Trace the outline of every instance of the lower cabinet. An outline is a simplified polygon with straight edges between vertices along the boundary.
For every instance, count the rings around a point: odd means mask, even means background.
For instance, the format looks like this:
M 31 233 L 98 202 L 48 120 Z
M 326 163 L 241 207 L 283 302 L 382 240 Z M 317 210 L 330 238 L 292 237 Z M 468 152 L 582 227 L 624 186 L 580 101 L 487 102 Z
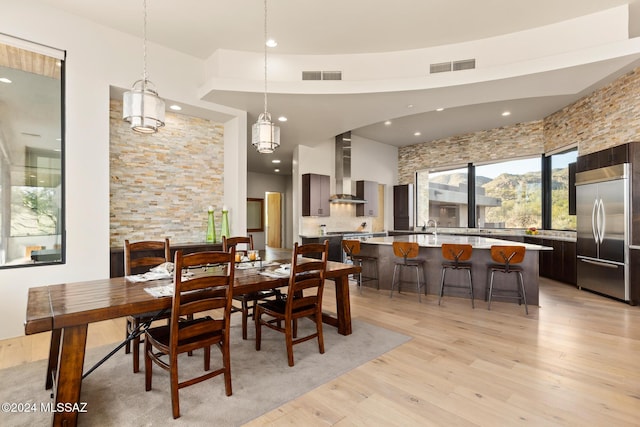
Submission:
M 342 235 L 328 235 L 330 236 L 315 237 L 311 238 L 305 237 L 302 238 L 302 244 L 315 243 L 322 243 L 326 240 L 329 240 L 329 245 L 328 260 L 333 261 L 342 262 Z
M 553 248 L 553 251 L 545 250 L 539 252 L 539 275 L 568 284 L 576 285 L 577 281 L 577 272 L 576 243 L 571 241 L 526 237 L 524 243 L 538 244 Z

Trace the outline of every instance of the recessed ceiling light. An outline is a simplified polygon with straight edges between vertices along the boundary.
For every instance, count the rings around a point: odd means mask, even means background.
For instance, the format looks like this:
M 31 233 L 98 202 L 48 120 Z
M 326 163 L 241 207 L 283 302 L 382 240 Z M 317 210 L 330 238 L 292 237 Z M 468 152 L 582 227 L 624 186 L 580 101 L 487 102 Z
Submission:
M 277 119 L 281 122 L 286 122 L 288 120 L 286 116 L 281 116 Z
M 384 125 L 388 126 L 391 125 L 392 122 L 389 120 L 388 120 L 384 122 Z
M 10 79 L 3 77 L 1 79 L 0 77 L 0 82 L 10 84 L 8 83 L 12 83 L 12 81 Z
M 174 104 L 169 107 L 171 110 L 178 111 L 182 110 L 182 107 L 179 106 Z
M 509 116 L 511 114 L 510 111 L 504 111 L 502 114 L 502 116 Z
M 412 108 L 415 106 L 413 104 L 409 104 L 408 103 L 407 108 Z
M 281 160 L 277 159 L 273 159 L 272 162 L 273 163 L 277 164 L 281 163 Z
M 437 108 L 436 111 L 439 112 L 443 111 L 445 109 L 441 107 L 439 108 Z
M 421 132 L 417 131 L 419 132 L 415 132 L 414 135 L 415 136 L 420 136 L 421 134 Z
M 280 169 L 276 169 L 278 168 L 274 169 L 274 172 L 280 172 Z
M 271 47 L 276 47 L 278 44 L 276 40 L 272 39 L 268 39 L 266 42 L 266 46 Z

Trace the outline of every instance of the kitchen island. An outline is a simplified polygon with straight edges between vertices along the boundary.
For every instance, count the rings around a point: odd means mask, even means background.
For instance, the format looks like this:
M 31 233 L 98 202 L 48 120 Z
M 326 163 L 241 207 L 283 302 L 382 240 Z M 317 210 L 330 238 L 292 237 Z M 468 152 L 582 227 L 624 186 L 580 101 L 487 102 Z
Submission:
M 504 240 L 476 236 L 415 234 L 409 235 L 370 238 L 361 243 L 361 254 L 378 256 L 378 274 L 381 290 L 390 290 L 396 257 L 393 253 L 392 245 L 393 241 L 408 242 L 417 242 L 420 247 L 419 258 L 425 259 L 425 274 L 427 294 L 438 295 L 440 285 L 442 260 L 441 247 L 442 243 L 470 244 L 473 248 L 473 254 L 471 259 L 474 290 L 474 298 L 484 300 L 488 283 L 487 264 L 493 263 L 490 256 L 490 246 L 495 245 L 520 245 L 526 247 L 526 253 L 522 264 L 527 303 L 531 305 L 538 305 L 539 301 L 538 293 L 539 283 L 539 251 L 554 250 L 549 247 L 527 243 L 516 243 Z M 497 273 L 494 279 L 494 289 L 516 289 L 516 280 L 514 276 Z M 456 283 L 463 284 L 467 283 L 462 271 L 449 271 L 447 275 L 447 283 Z M 445 287 L 445 296 L 453 296 L 468 297 L 467 289 Z M 402 280 L 415 282 L 415 273 L 403 268 Z M 415 286 L 403 282 L 402 291 L 415 292 Z M 371 275 L 365 268 L 362 274 Z M 500 301 L 498 296 L 493 300 Z

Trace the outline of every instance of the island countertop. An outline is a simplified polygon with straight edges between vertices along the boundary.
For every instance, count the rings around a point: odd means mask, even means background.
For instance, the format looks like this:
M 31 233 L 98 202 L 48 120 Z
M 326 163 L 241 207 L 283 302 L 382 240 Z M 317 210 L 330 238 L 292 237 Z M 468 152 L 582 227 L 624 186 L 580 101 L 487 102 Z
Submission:
M 510 241 L 492 238 L 476 236 L 456 235 L 449 235 L 413 234 L 411 235 L 404 235 L 368 238 L 362 243 L 384 245 L 391 245 L 395 242 L 417 242 L 420 247 L 431 248 L 440 247 L 443 243 L 462 244 L 469 244 L 475 249 L 489 249 L 493 245 L 514 245 L 523 246 L 528 250 L 536 251 L 545 250 L 554 250 L 551 247 L 528 243 L 517 243 Z

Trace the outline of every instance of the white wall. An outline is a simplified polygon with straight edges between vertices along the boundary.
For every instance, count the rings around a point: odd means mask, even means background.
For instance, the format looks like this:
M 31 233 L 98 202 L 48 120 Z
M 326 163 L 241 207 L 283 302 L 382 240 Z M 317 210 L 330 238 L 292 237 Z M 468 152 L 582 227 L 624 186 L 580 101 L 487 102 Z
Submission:
M 16 1 L 0 0 L 0 28 L 3 33 L 67 51 L 65 169 L 66 197 L 65 204 L 66 226 L 66 263 L 61 265 L 32 267 L 0 270 L 0 339 L 23 334 L 28 287 L 109 277 L 109 86 L 127 88 L 141 76 L 142 68 L 141 40 L 94 24 L 29 0 Z M 203 62 L 198 59 L 148 43 L 148 70 L 150 79 L 155 83 L 161 96 L 175 101 L 224 112 L 230 119 L 225 125 L 225 160 L 229 155 L 233 160 L 233 167 L 225 168 L 225 202 L 230 206 L 231 222 L 241 228 L 246 224 L 246 211 L 240 208 L 246 198 L 246 168 L 246 153 L 240 147 L 246 148 L 246 115 L 242 112 L 211 104 L 197 99 L 198 87 L 203 81 Z

